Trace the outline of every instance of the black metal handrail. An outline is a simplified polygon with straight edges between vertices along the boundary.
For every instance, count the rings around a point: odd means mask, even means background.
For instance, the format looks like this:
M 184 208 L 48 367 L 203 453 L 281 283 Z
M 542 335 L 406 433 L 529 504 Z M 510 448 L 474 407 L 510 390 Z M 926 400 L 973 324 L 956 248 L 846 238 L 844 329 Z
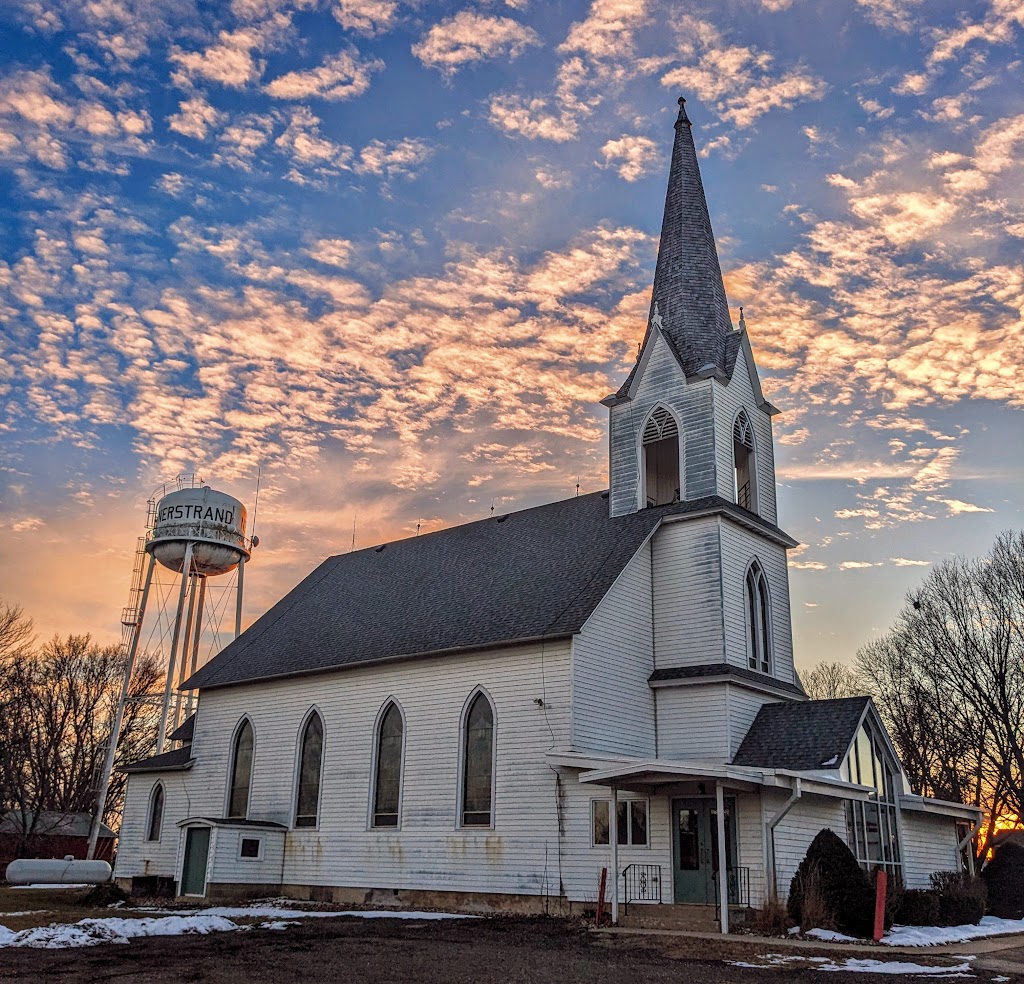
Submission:
M 750 907 L 750 867 L 734 867 L 727 869 L 728 899 L 728 905 L 742 905 Z M 720 884 L 716 873 L 713 877 L 716 911 L 720 908 Z
M 624 888 L 623 902 L 628 903 L 633 901 L 652 902 L 662 902 L 661 889 L 661 866 L 650 864 L 630 864 L 623 870 Z

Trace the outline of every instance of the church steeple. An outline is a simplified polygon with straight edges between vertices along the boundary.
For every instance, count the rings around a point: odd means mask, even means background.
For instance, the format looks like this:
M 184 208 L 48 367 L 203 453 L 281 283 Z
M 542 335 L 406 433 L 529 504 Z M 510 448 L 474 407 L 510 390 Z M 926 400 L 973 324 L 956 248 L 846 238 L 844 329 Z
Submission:
M 680 97 L 651 305 L 652 317 L 656 305 L 660 311 L 662 333 L 677 357 L 687 378 L 713 375 L 728 380 L 735 362 L 736 346 L 728 341 L 733 332 L 716 246 L 699 169 L 690 121 L 685 111 L 685 99 Z M 617 395 L 625 396 L 635 373 L 635 368 Z

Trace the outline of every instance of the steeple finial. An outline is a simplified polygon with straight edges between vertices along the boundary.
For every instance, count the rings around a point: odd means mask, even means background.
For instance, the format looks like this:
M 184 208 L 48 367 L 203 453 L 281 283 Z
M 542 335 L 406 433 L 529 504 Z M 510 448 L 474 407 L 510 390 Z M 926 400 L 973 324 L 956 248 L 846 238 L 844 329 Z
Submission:
M 743 306 L 740 306 L 739 311 L 739 329 L 746 332 L 746 323 L 744 319 L 744 311 Z
M 685 123 L 690 126 L 693 126 L 686 113 L 685 106 L 686 101 L 685 97 L 681 96 L 677 100 L 679 108 L 676 124 L 677 128 L 680 123 Z

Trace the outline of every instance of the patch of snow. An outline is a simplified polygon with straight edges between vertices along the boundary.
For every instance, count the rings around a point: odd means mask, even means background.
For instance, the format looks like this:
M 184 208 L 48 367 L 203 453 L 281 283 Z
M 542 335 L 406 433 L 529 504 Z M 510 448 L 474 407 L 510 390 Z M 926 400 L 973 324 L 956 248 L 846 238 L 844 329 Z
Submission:
M 814 957 L 786 955 L 774 953 L 761 956 L 762 963 L 728 961 L 731 965 L 749 968 L 784 967 L 792 967 L 796 964 L 805 964 L 814 965 L 813 969 L 825 972 L 850 972 L 898 975 L 925 975 L 935 978 L 964 977 L 974 977 L 970 972 L 970 958 L 964 958 L 962 963 L 950 966 L 926 966 L 908 962 L 896 961 L 886 961 L 862 958 L 849 958 L 837 961 L 827 957 Z
M 984 916 L 979 925 L 966 925 L 946 927 L 893 926 L 881 941 L 884 945 L 921 947 L 960 942 L 996 935 L 1024 933 L 1024 920 L 1012 920 L 989 916 Z
M 871 959 L 848 958 L 840 964 L 832 964 L 818 968 L 825 971 L 849 971 L 853 972 L 906 975 L 926 975 L 934 977 L 973 977 L 969 961 L 951 966 L 926 966 L 908 962 L 890 961 L 882 961 Z
M 260 923 L 258 928 L 274 930 L 282 930 L 299 923 L 295 920 L 273 920 L 261 923 Z
M 787 935 L 793 936 L 798 935 L 800 931 L 800 927 L 793 927 L 787 930 Z
M 226 918 L 214 916 L 199 915 L 195 916 L 174 916 L 155 918 L 127 919 L 122 918 L 84 919 L 74 924 L 57 924 L 29 929 L 15 933 L 0 926 L 0 946 L 19 946 L 41 948 L 59 948 L 92 946 L 104 943 L 126 944 L 130 939 L 151 936 L 170 936 L 228 931 L 238 929 L 237 925 Z
M 991 978 L 992 984 L 1002 984 L 1011 980 L 1011 977 L 1001 975 Z
M 25 911 L 6 912 L 0 913 L 5 918 L 41 915 L 46 914 L 51 910 L 23 910 Z
M 833 930 L 816 928 L 808 931 L 805 935 L 809 937 L 828 942 L 865 942 Z

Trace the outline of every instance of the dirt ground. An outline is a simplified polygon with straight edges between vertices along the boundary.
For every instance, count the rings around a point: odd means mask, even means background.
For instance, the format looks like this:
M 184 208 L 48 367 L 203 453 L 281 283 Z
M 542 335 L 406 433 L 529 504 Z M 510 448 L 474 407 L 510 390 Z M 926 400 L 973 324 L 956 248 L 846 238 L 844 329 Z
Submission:
M 209 935 L 139 939 L 128 944 L 57 950 L 7 948 L 0 950 L 0 982 L 7 984 L 121 982 L 136 984 L 263 984 L 334 982 L 360 984 L 586 984 L 636 981 L 645 984 L 744 984 L 757 981 L 822 977 L 813 967 L 760 969 L 736 967 L 727 960 L 749 961 L 759 952 L 771 952 L 771 944 L 752 949 L 749 943 L 669 938 L 611 937 L 593 933 L 579 923 L 544 918 L 507 918 L 457 921 L 373 920 L 343 918 L 309 920 L 284 930 L 253 929 Z M 880 983 L 877 974 L 845 973 L 842 984 Z M 980 972 L 977 979 L 991 981 L 995 974 Z

